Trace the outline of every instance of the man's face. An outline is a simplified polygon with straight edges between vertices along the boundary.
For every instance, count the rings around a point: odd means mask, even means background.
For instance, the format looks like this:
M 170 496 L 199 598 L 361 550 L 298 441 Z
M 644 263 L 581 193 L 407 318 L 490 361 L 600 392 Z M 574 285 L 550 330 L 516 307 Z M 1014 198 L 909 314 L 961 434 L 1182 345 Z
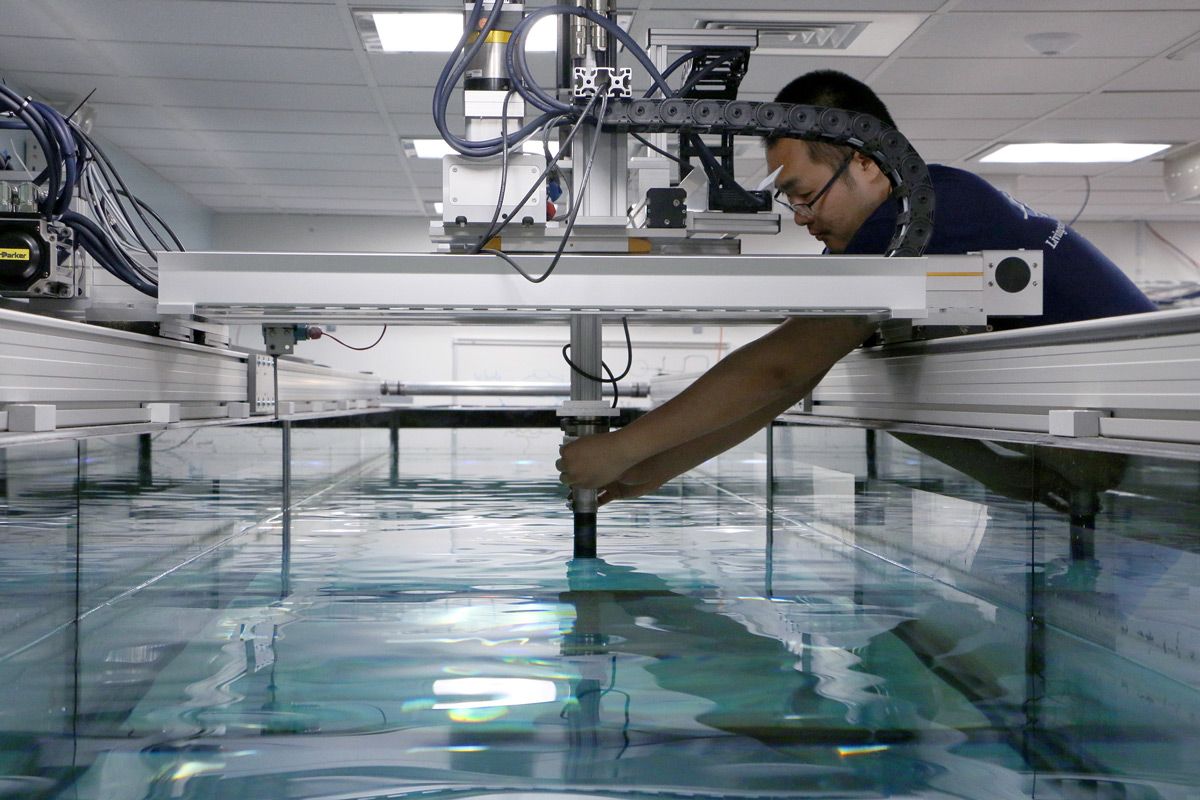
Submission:
M 858 229 L 887 196 L 890 186 L 875 164 L 859 154 L 855 154 L 843 176 L 832 183 L 824 194 L 812 206 L 812 214 L 794 213 L 795 223 L 804 226 L 833 253 L 843 252 Z M 771 144 L 767 151 L 768 171 L 783 167 L 775 181 L 775 187 L 783 193 L 791 204 L 810 203 L 837 171 L 837 167 L 813 161 L 806 143 L 796 139 L 780 139 Z

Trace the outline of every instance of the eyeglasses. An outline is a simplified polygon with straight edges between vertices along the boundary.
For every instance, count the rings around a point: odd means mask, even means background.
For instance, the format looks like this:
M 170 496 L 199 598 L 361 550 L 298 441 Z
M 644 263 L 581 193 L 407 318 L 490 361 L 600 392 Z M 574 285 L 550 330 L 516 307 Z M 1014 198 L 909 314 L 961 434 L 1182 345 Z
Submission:
M 789 209 L 793 214 L 808 218 L 815 216 L 815 206 L 843 174 L 849 166 L 853 158 L 854 153 L 850 153 L 834 173 L 827 183 L 808 201 L 794 203 L 787 200 L 783 190 L 777 190 L 774 195 L 774 200 Z

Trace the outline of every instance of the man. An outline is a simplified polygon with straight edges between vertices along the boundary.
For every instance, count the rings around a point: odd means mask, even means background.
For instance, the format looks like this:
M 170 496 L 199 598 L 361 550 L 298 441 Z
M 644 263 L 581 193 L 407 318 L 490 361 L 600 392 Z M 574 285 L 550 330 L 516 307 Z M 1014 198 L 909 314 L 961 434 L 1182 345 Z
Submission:
M 749 437 L 808 394 L 836 362 L 870 335 L 874 327 L 860 318 L 793 318 L 719 362 L 686 390 L 619 431 L 582 438 L 562 447 L 558 466 L 563 484 L 599 490 L 599 503 L 640 496 Z M 1119 269 L 1091 244 L 1059 222 L 1032 211 L 968 172 L 934 165 L 929 166 L 937 201 L 933 235 L 926 254 L 958 254 L 986 249 L 1039 249 L 1044 251 L 1044 314 L 1037 318 L 1011 321 L 1010 325 L 1048 324 L 1147 311 L 1154 308 Z M 873 161 L 845 146 L 781 138 L 767 141 L 768 171 L 781 168 L 775 184 L 795 220 L 826 245 L 827 253 L 883 253 L 894 228 L 896 205 L 889 202 L 890 182 Z M 776 102 L 827 106 L 868 113 L 895 128 L 886 107 L 868 86 L 838 71 L 818 71 L 798 77 L 778 94 Z

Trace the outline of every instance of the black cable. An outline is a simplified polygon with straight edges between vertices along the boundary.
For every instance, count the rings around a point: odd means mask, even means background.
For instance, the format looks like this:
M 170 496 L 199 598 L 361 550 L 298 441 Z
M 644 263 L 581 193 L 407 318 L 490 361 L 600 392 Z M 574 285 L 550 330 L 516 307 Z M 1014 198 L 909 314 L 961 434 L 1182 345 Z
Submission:
M 96 181 L 107 194 L 113 195 L 116 212 L 137 241 L 138 247 L 153 261 L 157 262 L 157 257 L 154 251 L 138 231 L 138 227 L 127 211 L 119 196 L 121 191 L 114 186 L 114 179 L 109 175 L 110 170 L 115 177 L 116 173 L 112 166 L 94 156 L 89 160 L 95 168 L 96 177 L 90 179 Z M 123 184 L 125 196 L 129 196 L 128 188 Z M 161 238 L 155 235 L 165 249 L 169 249 L 161 242 Z M 91 191 L 94 200 L 95 192 L 94 186 Z M 103 199 L 98 201 L 103 209 Z M 153 231 L 148 224 L 147 228 Z
M 510 89 L 506 93 L 502 103 L 501 135 L 501 172 L 497 203 L 487 229 L 482 237 L 476 249 L 482 249 L 495 234 L 496 226 L 502 211 L 507 182 L 508 154 L 509 149 L 507 131 L 508 107 L 515 90 Z M 518 211 L 515 207 L 509 219 Z M 534 188 L 536 188 L 539 182 L 535 181 Z
M 185 249 L 180 240 L 169 224 L 151 207 L 139 198 L 135 196 L 128 198 L 133 202 L 139 206 L 153 217 L 155 221 L 159 223 L 163 230 L 170 238 L 180 252 L 184 251 Z M 113 194 L 127 194 L 123 191 L 117 191 Z
M 97 145 L 95 141 L 77 125 L 72 122 L 72 128 L 81 139 L 89 151 L 94 152 L 98 159 L 97 163 L 101 166 L 101 171 L 108 180 L 108 175 L 105 168 L 110 171 L 117 184 L 127 197 L 134 196 L 102 149 Z M 145 226 L 164 249 L 170 249 L 162 239 L 138 206 L 134 203 L 134 210 Z M 144 241 L 135 226 L 131 225 L 135 236 L 155 261 L 153 250 Z M 113 181 L 109 180 L 111 187 Z
M 601 134 L 601 124 L 607 108 L 608 96 L 604 92 L 601 102 L 601 109 L 597 118 L 596 133 L 580 185 L 579 194 L 568 218 L 566 227 L 550 265 L 539 277 L 535 278 L 524 271 L 515 260 L 498 250 L 482 248 L 478 251 L 499 257 L 511 266 L 527 280 L 534 284 L 544 282 L 555 270 L 560 260 L 575 223 L 579 211 L 582 207 L 584 192 L 589 181 Z M 598 88 L 598 94 L 605 90 Z M 581 115 L 580 120 L 585 118 Z
M 658 147 L 637 133 L 630 132 L 631 136 L 651 150 L 658 153 L 675 162 L 682 165 L 686 164 L 685 160 L 663 149 Z
M 65 118 L 69 122 L 74 116 L 91 98 L 95 94 L 99 87 L 95 87 L 75 106 Z
M 485 250 L 486 243 L 499 234 L 524 206 L 556 165 L 566 150 L 567 145 L 571 143 L 586 118 L 587 113 L 599 97 L 598 93 L 592 98 L 578 117 L 556 155 L 533 183 L 523 198 L 514 207 L 508 217 L 478 243 L 473 252 L 478 253 L 485 252 L 498 255 L 500 251 Z M 521 273 L 526 275 L 511 259 L 501 256 Z
M 1090 182 L 1090 177 L 1085 175 L 1086 188 L 1085 197 L 1081 206 L 1070 222 L 1067 223 L 1066 227 L 1070 227 L 1074 225 L 1088 205 L 1091 191 Z
M 62 218 L 75 234 L 78 241 L 101 266 L 119 279 L 129 284 L 139 291 L 153 297 L 159 296 L 156 283 L 146 280 L 129 264 L 128 256 L 122 251 L 113 248 L 105 235 L 93 221 L 78 213 L 68 211 Z
M 322 336 L 330 339 L 346 348 L 357 351 L 365 351 L 371 349 L 380 343 L 388 330 L 388 326 L 384 325 L 382 330 L 377 339 L 370 345 L 363 347 L 353 346 L 346 343 L 337 337 L 327 332 L 322 331 Z
M 619 395 L 618 381 L 625 378 L 630 372 L 632 364 L 632 346 L 627 317 L 622 317 L 622 323 L 625 336 L 627 355 L 627 365 L 620 376 L 614 377 L 612 371 L 602 359 L 601 363 L 602 369 L 609 375 L 607 380 L 612 383 L 614 395 L 612 407 L 616 409 Z M 591 375 L 573 362 L 567 354 L 570 349 L 570 343 L 564 345 L 561 352 L 564 359 L 573 371 L 582 376 L 598 383 L 602 383 L 604 379 Z
M 54 208 L 60 189 L 59 182 L 57 148 L 50 143 L 54 137 L 44 128 L 42 119 L 31 106 L 32 101 L 19 95 L 0 83 L 0 100 L 9 112 L 23 123 L 34 137 L 47 159 L 47 167 L 34 182 L 40 184 L 43 179 L 48 182 L 48 193 L 41 205 L 44 213 L 51 218 L 55 217 Z

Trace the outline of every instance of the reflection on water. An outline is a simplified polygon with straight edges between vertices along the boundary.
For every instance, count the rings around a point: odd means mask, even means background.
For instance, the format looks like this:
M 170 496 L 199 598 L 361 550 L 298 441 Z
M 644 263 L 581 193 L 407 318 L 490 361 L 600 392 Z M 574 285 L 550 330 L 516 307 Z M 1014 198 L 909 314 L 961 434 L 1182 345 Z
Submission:
M 90 612 L 81 623 L 0 658 L 1 673 L 22 690 L 0 713 L 0 796 L 87 798 L 296 798 L 569 793 L 580 796 L 885 797 L 1187 798 L 1200 777 L 1193 755 L 1200 741 L 1197 691 L 1046 622 L 1082 594 L 1095 601 L 1114 563 L 1051 556 L 1030 572 L 1029 509 L 917 479 L 918 488 L 864 481 L 853 465 L 810 467 L 806 488 L 778 501 L 773 549 L 767 558 L 763 511 L 697 479 L 606 515 L 600 560 L 569 560 L 571 526 L 555 483 L 511 478 L 507 462 L 495 458 L 466 477 L 380 463 L 292 511 L 284 554 L 282 519 L 264 501 L 269 492 L 249 474 L 221 508 L 239 523 L 235 532 L 192 529 L 186 514 L 208 474 L 164 484 L 161 472 L 143 483 L 175 499 L 79 484 L 91 513 L 80 517 L 81 551 L 106 579 L 59 587 Z M 129 593 L 121 565 L 157 566 L 154 534 L 189 530 L 188 562 Z M 69 508 L 0 517 L 13 535 L 68 528 Z M 29 562 L 7 570 L 5 587 L 31 598 L 38 572 Z M 722 486 L 751 483 L 760 465 L 722 466 Z M 871 554 L 887 531 L 893 552 Z M 71 574 L 64 557 L 53 573 Z

